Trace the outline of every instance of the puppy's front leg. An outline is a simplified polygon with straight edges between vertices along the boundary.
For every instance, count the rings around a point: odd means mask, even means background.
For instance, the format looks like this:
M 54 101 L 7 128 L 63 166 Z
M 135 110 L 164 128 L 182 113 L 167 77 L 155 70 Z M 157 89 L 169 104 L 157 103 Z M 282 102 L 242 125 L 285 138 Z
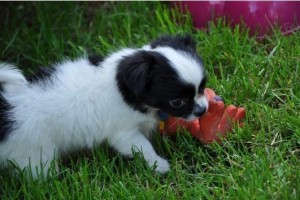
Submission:
M 120 133 L 113 136 L 115 137 L 109 137 L 108 141 L 115 149 L 125 156 L 133 157 L 133 152 L 141 152 L 143 155 L 149 166 L 152 167 L 156 164 L 156 168 L 155 171 L 162 174 L 166 173 L 169 171 L 170 167 L 169 162 L 157 155 L 152 145 L 146 137 L 142 134 L 138 132 L 132 133 L 122 132 L 122 134 Z

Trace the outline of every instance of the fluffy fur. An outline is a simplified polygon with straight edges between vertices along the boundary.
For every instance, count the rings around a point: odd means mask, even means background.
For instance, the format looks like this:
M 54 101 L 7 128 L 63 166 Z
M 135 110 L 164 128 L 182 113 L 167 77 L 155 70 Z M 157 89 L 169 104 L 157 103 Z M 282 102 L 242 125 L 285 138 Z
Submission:
M 52 160 L 62 152 L 72 151 L 84 147 L 90 148 L 105 140 L 122 155 L 132 157 L 133 152 L 140 152 L 150 167 L 156 166 L 155 170 L 160 173 L 166 173 L 170 167 L 166 160 L 157 155 L 147 137 L 157 126 L 157 111 L 161 110 L 175 116 L 191 120 L 201 116 L 207 109 L 207 101 L 203 93 L 205 82 L 205 75 L 201 60 L 196 53 L 195 44 L 189 36 L 164 36 L 139 49 L 123 49 L 111 54 L 105 58 L 94 56 L 80 58 L 74 61 L 68 60 L 57 64 L 52 68 L 46 68 L 41 71 L 41 75 L 26 79 L 21 72 L 11 65 L 5 64 L 0 64 L 0 81 L 2 88 L 0 95 L 0 162 L 6 163 L 8 159 L 13 161 L 21 168 L 31 167 L 34 175 L 41 172 L 47 172 Z

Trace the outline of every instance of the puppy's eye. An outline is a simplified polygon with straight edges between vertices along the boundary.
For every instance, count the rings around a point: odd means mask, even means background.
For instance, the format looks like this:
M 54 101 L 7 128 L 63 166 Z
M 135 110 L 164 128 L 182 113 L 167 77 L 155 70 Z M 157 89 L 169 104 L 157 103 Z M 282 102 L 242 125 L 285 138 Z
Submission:
M 184 99 L 175 99 L 170 101 L 169 100 L 169 105 L 174 108 L 179 108 L 183 107 L 186 103 L 186 100 Z

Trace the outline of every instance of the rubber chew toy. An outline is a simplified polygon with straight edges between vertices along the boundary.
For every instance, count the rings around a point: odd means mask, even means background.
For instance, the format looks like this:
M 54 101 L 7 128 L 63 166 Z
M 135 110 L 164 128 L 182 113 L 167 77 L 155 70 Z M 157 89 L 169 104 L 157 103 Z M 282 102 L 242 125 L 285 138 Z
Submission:
M 221 97 L 217 96 L 212 89 L 206 88 L 205 91 L 205 96 L 207 97 L 209 104 L 209 108 L 206 114 L 205 114 L 200 118 L 190 122 L 185 121 L 185 120 L 173 117 L 168 117 L 163 121 L 161 121 L 159 126 L 161 134 L 172 135 L 176 134 L 178 130 L 184 128 L 200 141 L 205 144 L 211 143 L 215 141 L 220 142 L 222 138 L 226 136 L 230 132 L 231 132 L 234 126 L 237 125 L 240 127 L 244 126 L 242 121 L 245 117 L 246 112 L 244 108 L 231 105 L 226 107 Z

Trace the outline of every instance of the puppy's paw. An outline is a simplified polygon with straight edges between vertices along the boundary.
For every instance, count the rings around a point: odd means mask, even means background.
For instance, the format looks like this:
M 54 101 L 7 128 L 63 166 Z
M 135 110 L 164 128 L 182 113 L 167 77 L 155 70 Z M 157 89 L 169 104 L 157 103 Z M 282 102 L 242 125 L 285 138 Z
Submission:
M 154 167 L 154 170 L 159 173 L 162 174 L 167 174 L 165 173 L 169 172 L 170 168 L 170 165 L 167 160 L 164 159 L 160 157 L 157 157 L 153 162 L 149 162 L 150 167 Z

